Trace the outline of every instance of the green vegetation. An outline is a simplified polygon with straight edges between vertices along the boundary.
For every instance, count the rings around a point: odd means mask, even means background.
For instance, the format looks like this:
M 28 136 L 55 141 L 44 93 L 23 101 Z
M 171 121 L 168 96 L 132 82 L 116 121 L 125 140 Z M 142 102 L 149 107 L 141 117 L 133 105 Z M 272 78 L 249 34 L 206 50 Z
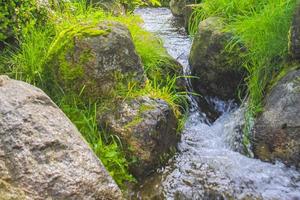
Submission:
M 17 44 L 13 45 L 6 45 L 0 56 L 0 72 L 8 75 L 13 78 L 25 81 L 43 89 L 67 115 L 77 127 L 96 154 L 102 161 L 105 166 L 118 184 L 122 187 L 125 182 L 135 180 L 128 172 L 128 166 L 131 161 L 126 159 L 122 145 L 119 138 L 100 129 L 96 121 L 101 113 L 111 109 L 117 101 L 124 101 L 144 95 L 162 99 L 169 103 L 177 117 L 181 118 L 182 109 L 179 105 L 185 101 L 185 93 L 177 93 L 176 78 L 176 65 L 172 63 L 167 53 L 164 49 L 160 41 L 151 34 L 143 30 L 140 26 L 142 22 L 138 17 L 130 15 L 124 16 L 113 16 L 98 8 L 93 7 L 84 0 L 68 2 L 50 5 L 54 12 L 48 13 L 47 19 L 41 18 L 30 15 L 29 19 L 25 18 L 26 22 L 16 26 L 15 22 L 10 22 L 7 29 L 0 29 L 7 31 L 13 27 L 19 27 L 18 31 L 13 34 L 3 33 L 2 41 L 8 37 L 15 37 Z M 63 88 L 58 83 L 57 78 L 53 72 L 57 63 L 53 62 L 53 58 L 65 59 L 58 56 L 65 52 L 70 50 L 73 46 L 74 37 L 105 35 L 109 30 L 97 30 L 95 25 L 104 20 L 118 21 L 128 26 L 132 35 L 135 46 L 138 53 L 141 57 L 146 70 L 146 74 L 149 78 L 145 86 L 141 86 L 131 82 L 126 85 L 123 84 L 121 74 L 119 78 L 119 83 L 110 96 L 100 97 L 95 100 L 83 98 L 84 86 L 79 91 Z M 60 67 L 65 80 L 72 80 L 82 75 L 81 67 L 79 66 L 71 70 L 67 65 L 70 64 L 64 61 Z M 168 74 L 164 73 L 164 66 L 169 66 L 174 69 L 172 73 Z M 10 10 L 15 9 L 17 5 L 4 5 Z M 88 58 L 88 53 L 81 58 L 84 63 Z M 32 11 L 36 8 L 35 5 L 28 4 Z M 149 3 L 159 4 L 157 0 L 153 0 Z M 121 1 L 124 3 L 134 3 L 131 1 Z M 137 0 L 135 6 L 139 5 L 140 0 Z M 10 15 L 7 19 L 13 18 Z
M 41 21 L 44 19 L 45 15 L 45 10 L 41 9 L 36 6 L 36 1 L 34 0 L 1 0 L 0 5 L 0 45 L 7 40 L 11 40 L 20 35 L 22 27 L 26 26 L 33 18 L 37 18 Z
M 189 26 L 191 33 L 196 33 L 198 25 L 200 21 L 212 16 L 222 17 L 226 25 L 225 31 L 230 32 L 234 34 L 232 41 L 228 46 L 228 50 L 237 45 L 242 44 L 246 47 L 247 51 L 243 58 L 243 66 L 248 70 L 249 74 L 247 81 L 249 101 L 246 116 L 247 124 L 244 131 L 245 136 L 244 141 L 245 146 L 249 145 L 248 135 L 252 127 L 254 117 L 262 110 L 262 101 L 267 89 L 271 82 L 279 73 L 283 68 L 285 60 L 288 55 L 288 43 L 289 31 L 291 24 L 291 19 L 298 0 L 209 0 L 204 0 L 194 12 L 193 17 L 194 21 Z

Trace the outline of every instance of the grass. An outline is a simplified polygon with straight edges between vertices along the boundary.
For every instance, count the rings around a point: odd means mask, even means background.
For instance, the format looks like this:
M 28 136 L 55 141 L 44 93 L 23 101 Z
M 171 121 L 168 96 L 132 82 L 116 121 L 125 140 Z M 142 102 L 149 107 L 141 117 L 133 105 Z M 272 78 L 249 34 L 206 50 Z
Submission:
M 72 122 L 76 125 L 78 129 L 90 146 L 95 153 L 101 160 L 104 165 L 111 175 L 115 180 L 119 186 L 123 187 L 124 182 L 131 181 L 135 181 L 134 177 L 128 173 L 128 162 L 125 157 L 120 141 L 117 136 L 112 135 L 104 132 L 98 129 L 97 118 L 97 107 L 98 107 L 96 103 L 91 103 L 87 105 L 81 100 L 80 95 L 76 96 L 65 96 L 60 100 L 59 105 L 61 109 L 65 112 Z
M 7 74 L 15 79 L 22 80 L 37 86 L 44 90 L 66 114 L 77 127 L 85 139 L 96 154 L 113 177 L 119 186 L 123 187 L 125 182 L 135 180 L 128 171 L 128 167 L 131 161 L 126 159 L 122 145 L 119 138 L 99 128 L 96 120 L 99 114 L 112 108 L 112 104 L 120 100 L 125 101 L 145 95 L 155 98 L 159 98 L 165 100 L 170 106 L 177 117 L 180 118 L 183 109 L 178 105 L 184 101 L 185 93 L 178 93 L 176 89 L 176 75 L 167 75 L 162 78 L 166 66 L 174 67 L 171 63 L 170 58 L 164 49 L 161 42 L 151 34 L 147 32 L 140 27 L 142 20 L 135 16 L 130 15 L 124 16 L 114 16 L 101 10 L 92 7 L 84 0 L 55 4 L 55 12 L 50 13 L 46 24 L 41 26 L 33 20 L 28 26 L 23 28 L 21 36 L 18 40 L 18 47 L 7 46 L 0 56 L 0 67 L 1 73 Z M 117 87 L 112 96 L 101 97 L 96 101 L 91 101 L 83 97 L 84 86 L 79 94 L 73 91 L 63 89 L 56 83 L 55 78 L 52 74 L 52 60 L 54 56 L 63 52 L 66 46 L 72 44 L 73 38 L 76 36 L 105 34 L 107 30 L 97 30 L 96 25 L 104 20 L 109 20 L 121 22 L 128 27 L 132 35 L 137 52 L 141 57 L 147 75 L 149 79 L 144 87 L 131 83 L 124 85 L 121 78 Z M 67 71 L 66 73 L 72 78 L 75 72 Z
M 23 80 L 34 85 L 39 85 L 42 81 L 42 74 L 45 61 L 45 55 L 47 54 L 48 48 L 51 42 L 53 34 L 53 29 L 50 27 L 42 27 L 38 29 L 34 29 L 34 24 L 31 24 L 23 30 L 23 36 L 19 40 L 19 48 L 8 48 L 6 53 L 2 54 L 1 58 L 4 62 L 0 63 L 1 64 L 5 64 L 4 69 L 8 72 L 16 79 Z
M 250 146 L 249 135 L 252 128 L 254 117 L 262 111 L 263 105 L 262 101 L 267 91 L 268 86 L 277 75 L 283 70 L 284 62 L 288 56 L 289 30 L 291 26 L 292 16 L 296 7 L 298 0 L 204 0 L 195 10 L 192 17 L 197 19 L 189 25 L 191 33 L 196 33 L 199 22 L 209 17 L 215 16 L 223 18 L 226 24 L 224 31 L 233 33 L 232 41 L 228 45 L 229 50 L 235 45 L 242 44 L 246 47 L 247 52 L 243 57 L 243 67 L 250 73 L 246 80 L 248 88 L 248 106 L 246 116 L 247 123 L 244 132 L 244 142 L 245 146 Z

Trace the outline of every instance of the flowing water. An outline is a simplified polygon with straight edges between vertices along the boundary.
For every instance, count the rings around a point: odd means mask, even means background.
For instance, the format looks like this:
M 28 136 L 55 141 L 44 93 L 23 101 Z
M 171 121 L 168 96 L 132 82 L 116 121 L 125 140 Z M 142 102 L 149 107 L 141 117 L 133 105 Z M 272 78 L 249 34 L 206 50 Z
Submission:
M 214 100 L 216 108 L 223 113 L 214 123 L 208 124 L 205 116 L 196 105 L 191 97 L 192 107 L 179 144 L 179 151 L 175 157 L 169 161 L 168 165 L 156 174 L 149 178 L 131 194 L 131 199 L 245 199 L 300 199 L 300 173 L 294 169 L 285 167 L 282 163 L 271 164 L 247 157 L 236 151 L 240 147 L 239 136 L 235 128 L 242 122 L 243 108 L 237 108 L 233 103 Z M 185 74 L 189 74 L 188 56 L 192 41 L 188 36 L 182 26 L 178 25 L 178 19 L 174 18 L 168 8 L 145 8 L 136 10 L 136 14 L 140 15 L 144 21 L 144 28 L 160 37 L 164 44 L 170 55 L 176 59 L 183 65 Z

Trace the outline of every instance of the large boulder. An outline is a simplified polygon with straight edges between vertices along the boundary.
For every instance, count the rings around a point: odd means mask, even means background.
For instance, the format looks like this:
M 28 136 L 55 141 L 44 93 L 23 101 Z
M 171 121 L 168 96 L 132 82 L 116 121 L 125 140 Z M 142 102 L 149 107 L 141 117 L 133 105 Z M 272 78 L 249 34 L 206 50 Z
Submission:
M 294 16 L 293 17 L 292 24 L 290 32 L 291 35 L 290 36 L 291 41 L 290 42 L 290 52 L 293 58 L 299 61 L 300 61 L 300 5 L 298 5 L 298 6 L 295 10 Z
M 143 85 L 146 79 L 144 75 L 144 70 L 140 58 L 137 54 L 129 30 L 123 24 L 116 22 L 107 21 L 105 22 L 101 22 L 94 30 L 90 30 L 91 33 L 86 33 L 74 38 L 74 43 L 67 45 L 52 60 L 53 64 L 48 64 L 54 74 L 53 79 L 57 79 L 61 87 L 66 90 L 72 90 L 78 93 L 81 91 L 83 86 L 85 86 L 84 93 L 85 96 L 93 99 L 103 96 L 108 96 L 113 91 L 117 84 L 123 83 L 127 86 L 127 82 L 135 82 L 139 85 Z
M 252 137 L 255 155 L 263 160 L 272 161 L 279 159 L 288 164 L 297 165 L 295 166 L 300 167 L 300 70 L 290 72 L 275 85 L 265 99 L 265 104 L 263 113 L 258 118 L 256 121 Z
M 243 82 L 245 76 L 245 72 L 242 67 L 240 56 L 243 50 L 242 47 L 236 47 L 230 50 L 226 48 L 231 38 L 231 34 L 223 32 L 223 22 L 221 18 L 211 17 L 199 23 L 198 32 L 194 38 L 190 55 L 189 62 L 191 67 L 192 75 L 200 78 L 191 79 L 194 90 L 204 96 L 217 97 L 223 100 L 233 99 L 238 97 L 237 92 L 239 87 Z
M 110 132 L 116 135 L 121 139 L 122 143 L 126 148 L 127 157 L 137 159 L 136 161 L 130 165 L 130 172 L 138 178 L 142 178 L 151 173 L 167 160 L 174 152 L 177 143 L 180 137 L 176 132 L 177 126 L 177 120 L 172 110 L 164 100 L 154 99 L 147 97 L 139 97 L 139 98 L 126 102 L 121 103 L 119 107 L 114 111 L 107 114 L 100 120 L 102 125 Z
M 109 200 L 122 199 L 122 195 L 120 190 L 101 163 L 93 153 L 76 128 L 60 109 L 41 90 L 22 82 L 9 79 L 7 76 L 0 76 L 0 187 L 0 199 L 72 199 Z

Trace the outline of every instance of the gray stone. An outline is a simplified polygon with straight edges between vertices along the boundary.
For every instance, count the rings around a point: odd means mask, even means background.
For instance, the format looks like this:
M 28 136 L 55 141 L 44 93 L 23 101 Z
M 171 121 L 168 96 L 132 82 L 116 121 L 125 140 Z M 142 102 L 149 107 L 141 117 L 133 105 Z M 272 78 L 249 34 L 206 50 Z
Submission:
M 1 197 L 8 199 L 18 199 L 13 197 L 18 195 L 20 199 L 64 199 L 111 200 L 122 199 L 122 194 L 118 187 L 98 159 L 93 153 L 76 128 L 60 109 L 55 105 L 47 95 L 39 89 L 35 87 L 20 81 L 11 80 L 6 76 L 0 76 L 0 188 Z
M 113 112 L 107 114 L 100 120 L 101 124 L 105 124 L 106 128 L 112 133 L 119 137 L 127 150 L 127 157 L 131 157 L 137 158 L 137 162 L 130 165 L 130 170 L 136 177 L 141 178 L 149 174 L 171 157 L 172 149 L 174 150 L 180 137 L 176 132 L 177 126 L 177 120 L 173 112 L 165 101 L 157 99 L 153 99 L 148 97 L 139 97 L 137 99 L 121 103 L 119 107 Z
M 266 97 L 263 112 L 256 121 L 252 138 L 255 155 L 263 160 L 272 161 L 279 159 L 286 163 L 300 167 L 300 70 L 297 70 L 290 72 L 274 86 Z
M 226 48 L 231 38 L 231 34 L 223 32 L 223 22 L 221 18 L 211 17 L 199 23 L 198 33 L 195 36 L 190 54 L 189 61 L 191 67 L 192 75 L 200 78 L 196 79 L 192 79 L 192 83 L 194 90 L 204 96 L 218 97 L 223 100 L 236 99 L 238 98 L 237 92 L 239 87 L 242 83 L 246 74 L 244 69 L 242 67 L 242 61 L 240 57 L 244 50 L 242 47 L 237 46 L 230 50 Z

